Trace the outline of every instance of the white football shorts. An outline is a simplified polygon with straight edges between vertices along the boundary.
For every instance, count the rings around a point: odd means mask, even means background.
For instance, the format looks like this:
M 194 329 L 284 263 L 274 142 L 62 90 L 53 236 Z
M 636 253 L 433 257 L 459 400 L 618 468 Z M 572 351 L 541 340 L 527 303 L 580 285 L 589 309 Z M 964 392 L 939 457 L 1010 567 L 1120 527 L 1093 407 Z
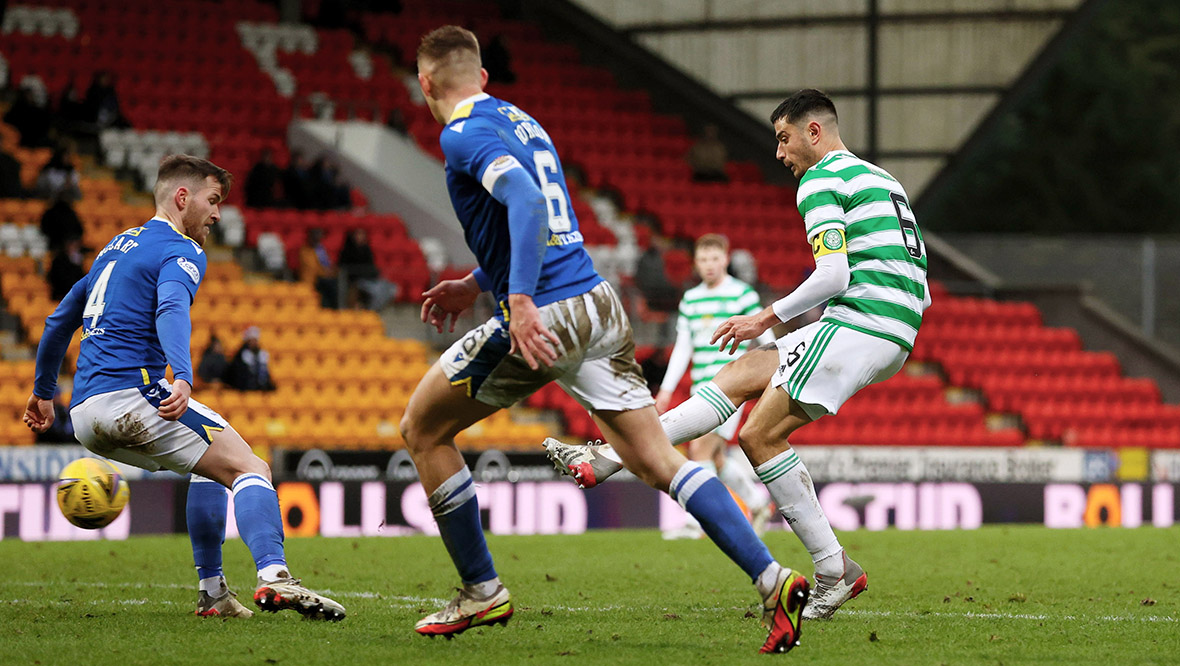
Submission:
M 440 367 L 452 385 L 466 386 L 468 396 L 495 407 L 509 407 L 553 380 L 588 411 L 628 411 L 655 404 L 634 353 L 635 347 L 629 320 L 613 288 L 604 281 L 586 293 L 542 306 L 539 310 L 543 324 L 559 338 L 558 359 L 553 367 L 540 366 L 537 370 L 531 370 L 519 352 L 508 354 L 511 344 L 507 323 L 495 317 L 468 332 L 440 357 Z
M 908 352 L 896 343 L 829 322 L 817 321 L 776 340 L 780 364 L 770 384 L 782 388 L 815 420 L 826 414 L 834 414 L 855 393 L 868 385 L 884 381 L 898 372 L 908 357 Z
M 229 427 L 224 417 L 190 397 L 187 411 L 177 422 L 161 419 L 157 412 L 160 402 L 171 394 L 171 386 L 163 379 L 156 384 L 120 390 L 91 396 L 70 411 L 75 436 L 84 447 L 98 455 L 150 471 L 165 468 L 180 474 L 188 474 L 207 450 L 215 433 Z

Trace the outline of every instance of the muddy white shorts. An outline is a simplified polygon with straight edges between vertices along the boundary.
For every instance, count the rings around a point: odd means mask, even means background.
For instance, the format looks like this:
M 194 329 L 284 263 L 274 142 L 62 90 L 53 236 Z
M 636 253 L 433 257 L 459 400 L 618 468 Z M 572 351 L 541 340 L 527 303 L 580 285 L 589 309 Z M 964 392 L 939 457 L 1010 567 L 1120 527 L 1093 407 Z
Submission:
M 99 455 L 150 471 L 165 468 L 180 474 L 188 474 L 207 450 L 215 433 L 229 426 L 223 417 L 190 397 L 187 411 L 177 422 L 161 419 L 157 411 L 161 401 L 171 395 L 171 386 L 163 379 L 156 384 L 120 390 L 91 396 L 70 411 L 75 436 L 84 447 Z
M 851 396 L 864 387 L 887 379 L 900 370 L 909 353 L 896 343 L 829 322 L 819 320 L 776 340 L 781 363 L 770 384 L 782 388 L 815 420 L 826 414 L 834 414 Z
M 468 332 L 440 357 L 439 365 L 451 384 L 466 386 L 468 396 L 495 407 L 509 407 L 553 380 L 588 411 L 627 411 L 655 404 L 634 353 L 635 347 L 629 320 L 615 292 L 608 283 L 602 282 L 586 293 L 542 306 L 538 309 L 543 323 L 560 341 L 557 363 L 551 368 L 542 365 L 536 370 L 531 370 L 519 352 L 508 354 L 511 344 L 507 324 L 496 317 Z

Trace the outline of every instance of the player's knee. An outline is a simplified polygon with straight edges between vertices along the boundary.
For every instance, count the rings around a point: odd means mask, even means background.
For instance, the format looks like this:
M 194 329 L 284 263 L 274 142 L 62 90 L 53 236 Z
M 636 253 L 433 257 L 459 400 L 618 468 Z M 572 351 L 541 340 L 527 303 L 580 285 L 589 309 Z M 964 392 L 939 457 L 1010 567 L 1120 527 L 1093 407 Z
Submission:
M 252 473 L 264 476 L 269 481 L 273 482 L 271 468 L 267 462 L 257 456 L 253 456 L 253 460 L 249 462 L 252 469 Z
M 399 430 L 411 453 L 423 450 L 429 447 L 429 438 L 423 427 L 422 420 L 416 416 L 407 412 L 400 421 L 399 426 Z
M 767 438 L 767 433 L 755 424 L 750 422 L 743 425 L 738 434 L 738 442 L 742 449 L 747 452 L 755 451 L 765 446 Z
M 251 474 L 262 476 L 269 481 L 272 481 L 271 469 L 268 463 L 252 453 L 251 455 L 242 459 L 236 464 L 230 465 L 231 469 L 226 476 L 229 481 L 228 486 L 232 487 L 233 482 L 238 478 L 244 475 Z

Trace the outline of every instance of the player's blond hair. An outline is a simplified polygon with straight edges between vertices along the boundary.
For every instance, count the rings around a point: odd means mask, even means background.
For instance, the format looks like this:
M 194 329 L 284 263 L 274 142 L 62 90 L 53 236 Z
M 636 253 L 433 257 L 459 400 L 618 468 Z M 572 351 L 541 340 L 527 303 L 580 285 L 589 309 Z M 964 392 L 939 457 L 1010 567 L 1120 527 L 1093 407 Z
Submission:
M 221 200 L 224 201 L 228 196 L 233 180 L 231 173 L 207 160 L 190 155 L 176 154 L 167 156 L 161 161 L 153 191 L 154 198 L 157 205 L 162 204 L 172 187 L 183 183 L 204 186 L 206 179 L 212 176 L 222 187 Z
M 478 39 L 471 31 L 455 25 L 446 25 L 432 31 L 423 37 L 417 51 L 417 57 L 420 71 L 427 71 L 434 84 L 444 89 L 448 88 L 473 76 L 478 77 L 482 65 Z
M 713 233 L 709 233 L 703 235 L 696 240 L 694 247 L 694 253 L 703 249 L 717 249 L 724 253 L 728 254 L 729 250 L 729 241 L 724 235 Z

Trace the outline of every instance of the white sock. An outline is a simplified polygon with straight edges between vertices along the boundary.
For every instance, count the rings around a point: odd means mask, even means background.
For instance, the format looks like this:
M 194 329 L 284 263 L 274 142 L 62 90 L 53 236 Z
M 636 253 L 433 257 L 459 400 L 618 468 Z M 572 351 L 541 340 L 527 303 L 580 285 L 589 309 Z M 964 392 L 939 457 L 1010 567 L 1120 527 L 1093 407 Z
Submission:
M 755 586 L 763 598 L 769 596 L 773 591 L 782 567 L 778 562 L 771 562 L 758 577 L 755 582 Z
M 834 570 L 832 556 L 840 553 L 842 548 L 829 523 L 818 501 L 810 475 L 802 462 L 794 451 L 790 448 L 757 467 L 756 472 L 768 489 L 773 500 L 791 528 L 811 554 L 816 566 L 816 572 L 826 576 L 841 576 L 843 569 L 842 557 L 838 559 L 838 564 Z
M 286 564 L 272 564 L 258 570 L 258 578 L 264 582 L 273 582 L 283 578 L 289 578 L 290 574 Z
M 743 455 L 741 460 L 736 460 L 736 456 L 727 456 L 725 464 L 719 473 L 720 480 L 737 494 L 752 512 L 763 508 L 769 501 L 757 477 Z
M 222 585 L 224 580 L 224 576 L 212 576 L 212 577 L 201 579 L 199 581 L 199 591 L 205 592 L 211 596 L 214 597 L 218 596 L 221 592 Z
M 501 585 L 500 579 L 497 576 L 490 580 L 472 584 L 465 584 L 465 588 L 471 595 L 477 599 L 486 599 L 492 596 Z
M 673 445 L 682 444 L 707 434 L 722 424 L 735 412 L 736 408 L 724 393 L 712 382 L 708 382 L 686 401 L 660 416 L 660 420 L 664 430 Z

